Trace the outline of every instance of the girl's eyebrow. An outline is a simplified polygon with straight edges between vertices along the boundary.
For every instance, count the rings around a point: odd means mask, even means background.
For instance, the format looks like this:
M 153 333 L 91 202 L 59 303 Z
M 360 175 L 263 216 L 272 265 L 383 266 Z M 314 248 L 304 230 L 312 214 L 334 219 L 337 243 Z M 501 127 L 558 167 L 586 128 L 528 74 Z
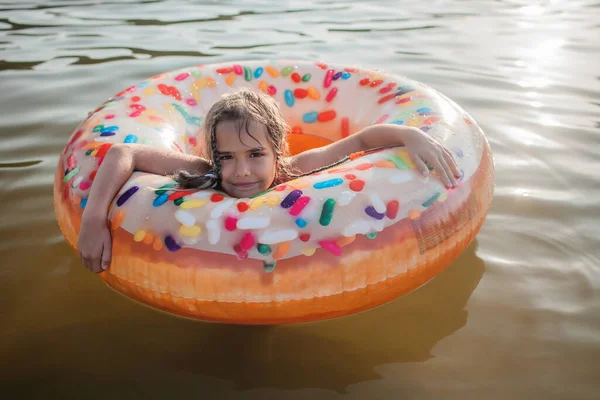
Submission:
M 261 147 L 257 147 L 250 149 L 249 148 L 246 152 L 248 153 L 249 152 L 263 151 L 264 149 L 264 147 L 260 146 Z M 217 154 L 230 154 L 233 152 L 227 151 L 221 151 L 217 150 Z

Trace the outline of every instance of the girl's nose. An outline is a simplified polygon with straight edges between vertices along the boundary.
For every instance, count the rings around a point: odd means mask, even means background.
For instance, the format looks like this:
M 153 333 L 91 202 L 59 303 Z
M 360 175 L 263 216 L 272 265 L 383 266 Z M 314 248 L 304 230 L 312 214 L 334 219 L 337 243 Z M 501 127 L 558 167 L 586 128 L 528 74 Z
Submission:
M 250 170 L 249 163 L 245 161 L 239 161 L 236 166 L 236 175 L 241 177 L 250 175 Z

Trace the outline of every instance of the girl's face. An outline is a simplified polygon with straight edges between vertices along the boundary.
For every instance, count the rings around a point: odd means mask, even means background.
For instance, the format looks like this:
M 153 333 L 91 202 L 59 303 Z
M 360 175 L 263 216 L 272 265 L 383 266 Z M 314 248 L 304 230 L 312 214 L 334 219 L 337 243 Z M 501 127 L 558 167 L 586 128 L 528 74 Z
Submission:
M 249 133 L 243 123 L 239 134 L 238 132 L 240 121 L 222 121 L 216 125 L 216 144 L 217 152 L 214 157 L 219 160 L 221 167 L 221 186 L 230 196 L 239 198 L 251 197 L 268 189 L 276 177 L 276 156 L 268 140 L 268 130 L 264 124 L 252 121 L 248 125 Z

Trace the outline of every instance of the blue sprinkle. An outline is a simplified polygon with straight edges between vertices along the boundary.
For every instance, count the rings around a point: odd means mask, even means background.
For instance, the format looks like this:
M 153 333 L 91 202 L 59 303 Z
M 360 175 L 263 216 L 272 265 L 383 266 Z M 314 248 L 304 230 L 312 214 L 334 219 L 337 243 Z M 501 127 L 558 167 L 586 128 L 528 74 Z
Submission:
M 164 242 L 169 251 L 173 252 L 177 251 L 181 248 L 176 242 L 170 235 L 169 235 L 165 237 Z
M 341 71 L 336 73 L 333 76 L 333 80 L 337 80 L 342 76 L 342 72 Z
M 113 132 L 118 130 L 120 128 L 117 126 L 109 126 L 101 129 L 102 134 L 103 133 L 108 132 Z
M 296 224 L 299 228 L 303 228 L 307 226 L 307 221 L 303 220 L 305 219 L 298 218 L 295 222 Z
M 293 107 L 295 102 L 293 93 L 290 89 L 286 90 L 285 89 L 284 96 L 286 104 L 290 107 Z
M 351 73 L 349 72 L 343 72 L 341 77 L 342 77 L 343 80 L 346 80 L 350 78 L 351 77 Z
M 305 113 L 302 118 L 304 123 L 312 123 L 316 121 L 318 117 L 318 112 L 308 112 L 310 113 Z
M 398 120 L 390 122 L 390 124 L 401 125 L 405 124 L 404 123 L 404 121 L 402 120 Z
M 125 137 L 124 142 L 125 143 L 137 143 L 138 139 L 136 135 L 132 134 L 129 134 Z
M 373 206 L 369 206 L 365 208 L 366 215 L 367 214 L 376 219 L 380 220 L 384 218 L 385 214 L 381 213 L 379 213 L 375 210 Z
M 141 83 L 138 86 L 138 88 L 142 88 L 146 87 L 149 83 L 148 81 L 145 81 Z
M 401 89 L 397 92 L 396 92 L 395 96 L 400 96 L 413 91 L 413 89 Z
M 431 108 L 427 107 L 423 107 L 418 109 L 417 108 L 416 113 L 429 113 L 433 111 Z
M 436 192 L 433 196 L 423 203 L 423 207 L 427 208 L 431 206 L 440 196 L 441 194 L 440 192 Z
M 80 202 L 80 205 L 82 209 L 86 209 L 85 208 L 87 204 L 88 198 L 82 198 Z
M 258 67 L 254 72 L 254 76 L 255 78 L 259 78 L 262 74 L 263 73 L 263 69 L 262 67 Z
M 312 186 L 316 189 L 323 189 L 337 186 L 343 183 L 345 181 L 341 178 L 336 178 L 332 179 L 316 183 Z
M 195 117 L 188 115 L 184 108 L 179 105 L 180 104 L 172 103 L 172 106 L 177 109 L 177 110 L 185 119 L 187 123 L 192 124 L 197 126 L 201 126 L 202 122 L 202 118 Z
M 462 158 L 463 158 L 464 154 L 462 150 L 463 149 L 458 149 L 455 153 L 457 157 Z
M 117 203 L 116 203 L 118 207 L 122 206 L 129 198 L 139 190 L 139 186 L 133 186 L 126 191 L 118 198 Z
M 166 203 L 168 199 L 168 195 L 166 194 L 162 194 L 155 198 L 155 199 L 153 202 L 153 206 L 156 207 L 158 207 Z

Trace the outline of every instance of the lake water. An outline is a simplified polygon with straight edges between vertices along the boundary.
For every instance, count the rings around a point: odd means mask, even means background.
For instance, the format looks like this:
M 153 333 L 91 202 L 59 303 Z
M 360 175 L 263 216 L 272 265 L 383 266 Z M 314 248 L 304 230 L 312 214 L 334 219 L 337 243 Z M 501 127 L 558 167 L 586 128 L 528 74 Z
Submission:
M 600 389 L 600 173 L 600 2 L 592 0 L 368 1 L 85 1 L 0 1 L 0 218 L 0 391 L 11 398 L 135 398 L 336 399 L 598 399 Z M 494 153 L 497 175 L 495 198 L 485 224 L 473 244 L 451 267 L 417 291 L 371 311 L 319 323 L 270 327 L 250 327 L 200 323 L 158 312 L 115 293 L 85 268 L 63 239 L 55 220 L 52 202 L 53 173 L 59 155 L 73 129 L 89 112 L 123 88 L 165 71 L 203 63 L 267 58 L 318 60 L 379 69 L 408 76 L 432 86 L 462 105 L 484 129 Z

